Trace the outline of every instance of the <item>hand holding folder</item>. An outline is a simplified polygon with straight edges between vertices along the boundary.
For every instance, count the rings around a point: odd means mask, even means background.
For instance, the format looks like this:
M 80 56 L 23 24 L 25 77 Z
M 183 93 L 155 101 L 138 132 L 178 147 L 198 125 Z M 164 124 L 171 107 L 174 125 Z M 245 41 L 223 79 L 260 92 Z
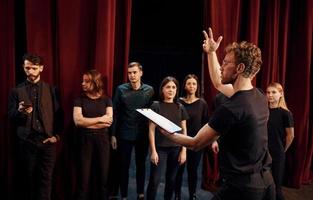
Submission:
M 136 111 L 137 111 L 146 117 L 159 126 L 163 129 L 170 133 L 180 132 L 182 129 L 174 123 L 163 116 L 155 112 L 151 109 L 148 109 L 144 108 L 142 109 L 136 109 Z

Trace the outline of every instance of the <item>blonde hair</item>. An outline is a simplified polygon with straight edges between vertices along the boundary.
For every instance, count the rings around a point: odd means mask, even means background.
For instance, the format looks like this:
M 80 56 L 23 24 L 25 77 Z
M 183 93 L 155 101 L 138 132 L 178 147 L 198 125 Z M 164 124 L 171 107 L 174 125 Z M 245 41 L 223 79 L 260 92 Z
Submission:
M 278 107 L 282 108 L 289 111 L 289 110 L 286 103 L 284 95 L 284 90 L 281 84 L 276 82 L 272 82 L 274 83 L 270 83 L 267 88 L 272 87 L 278 90 L 278 93 L 279 91 L 282 95 L 279 100 L 278 105 Z

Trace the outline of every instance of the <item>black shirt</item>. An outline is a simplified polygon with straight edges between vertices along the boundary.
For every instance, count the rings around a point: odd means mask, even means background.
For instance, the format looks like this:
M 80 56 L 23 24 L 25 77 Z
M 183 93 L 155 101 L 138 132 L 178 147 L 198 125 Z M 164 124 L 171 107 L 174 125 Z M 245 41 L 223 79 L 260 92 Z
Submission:
M 285 128 L 289 128 L 294 126 L 293 116 L 292 115 L 289 111 L 282 108 L 270 108 L 269 110 L 270 112 L 268 124 L 268 141 L 270 153 L 273 158 L 276 157 L 280 157 L 283 153 L 284 155 L 285 141 L 286 133 Z
M 191 103 L 186 103 L 184 100 L 180 99 L 179 100 L 179 101 L 185 108 L 187 112 L 189 117 L 187 121 L 187 135 L 194 137 L 197 133 L 208 120 L 208 106 L 205 100 L 201 98 Z
M 181 127 L 181 121 L 186 120 L 188 119 L 188 115 L 184 107 L 184 106 L 179 103 L 171 103 L 159 102 L 155 101 L 151 106 L 151 109 L 157 113 L 165 117 L 174 123 L 178 126 Z M 159 127 L 156 127 L 155 134 L 155 141 L 156 147 L 173 147 L 180 146 L 170 140 L 159 131 Z
M 267 144 L 268 140 L 267 133 L 267 122 L 269 114 L 267 104 L 267 100 L 264 94 L 255 88 L 247 91 L 238 91 L 217 109 L 209 122 L 210 127 L 211 127 L 221 135 L 220 140 L 220 147 L 219 158 L 221 175 L 238 174 L 251 174 L 270 168 L 271 159 L 268 152 L 268 148 Z
M 81 107 L 82 109 L 82 114 L 84 117 L 91 118 L 100 117 L 106 114 L 106 108 L 108 107 L 112 107 L 112 100 L 106 97 L 94 99 L 88 98 L 87 96 L 83 96 L 79 98 L 77 98 L 74 102 L 74 107 Z M 107 128 L 101 129 L 93 129 L 83 128 L 79 128 L 79 130 L 85 133 L 94 132 L 101 133 L 103 133 L 107 132 Z

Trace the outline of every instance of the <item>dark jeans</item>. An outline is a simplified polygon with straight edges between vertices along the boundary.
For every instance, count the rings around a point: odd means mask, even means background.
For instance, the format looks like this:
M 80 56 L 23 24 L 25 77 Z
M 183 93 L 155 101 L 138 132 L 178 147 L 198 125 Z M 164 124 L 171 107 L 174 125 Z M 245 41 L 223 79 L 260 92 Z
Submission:
M 136 173 L 137 194 L 143 194 L 144 192 L 145 176 L 145 163 L 148 151 L 148 141 L 146 138 L 145 140 L 131 141 L 120 139 L 118 139 L 117 149 L 119 158 L 118 160 L 120 172 L 119 175 L 121 196 L 124 197 L 122 198 L 127 197 L 128 193 L 129 171 L 132 151 L 133 147 L 135 147 L 135 151 Z
M 49 143 L 42 143 L 46 136 L 38 133 L 30 135 L 29 140 L 20 140 L 20 150 L 19 152 L 22 163 L 23 177 L 19 178 L 23 183 L 24 190 L 23 199 L 28 200 L 51 200 L 52 177 L 56 159 L 56 145 Z
M 179 166 L 178 158 L 180 150 L 180 147 L 158 147 L 157 150 L 158 155 L 159 159 L 158 165 L 153 164 L 151 163 L 150 173 L 150 177 L 148 186 L 147 191 L 147 200 L 155 200 L 158 188 L 158 187 L 162 177 L 163 177 L 165 173 L 165 184 L 164 199 L 166 200 L 170 200 L 172 197 L 175 189 L 175 185 L 176 177 Z
M 274 181 L 276 188 L 276 199 L 279 200 L 283 200 L 285 199 L 283 195 L 281 187 L 282 187 L 282 182 L 284 173 L 285 163 L 285 154 L 283 151 L 281 155 L 277 157 L 278 156 L 272 156 L 272 173 Z
M 109 196 L 118 198 L 119 188 L 119 173 L 118 157 L 117 150 L 111 148 L 110 151 L 110 159 L 109 176 Z
M 198 176 L 198 172 L 197 172 L 200 161 L 202 155 L 202 151 L 200 151 L 196 152 L 188 149 L 187 152 L 187 163 L 180 166 L 179 167 L 179 168 L 176 179 L 175 192 L 176 198 L 177 196 L 179 200 L 181 195 L 181 190 L 183 175 L 185 167 L 186 164 L 187 166 L 188 181 L 189 195 L 190 199 L 192 199 L 193 196 L 196 192 L 197 182 Z
M 273 181 L 272 175 L 270 171 L 264 171 L 266 172 L 257 173 L 249 175 L 240 175 L 240 174 L 230 177 L 222 178 L 222 186 L 214 196 L 211 200 L 276 200 L 275 185 Z
M 82 133 L 81 136 L 80 152 L 79 163 L 79 175 L 78 173 L 79 181 L 77 195 L 77 199 L 80 200 L 85 199 L 89 199 L 88 192 L 91 173 L 96 176 L 95 180 L 100 181 L 96 185 L 98 189 L 94 191 L 99 191 L 99 199 L 108 199 L 108 174 L 109 166 L 110 144 L 109 136 L 107 133 L 103 134 Z M 96 169 L 96 172 L 92 172 L 92 169 Z M 91 167 L 94 166 L 94 168 Z

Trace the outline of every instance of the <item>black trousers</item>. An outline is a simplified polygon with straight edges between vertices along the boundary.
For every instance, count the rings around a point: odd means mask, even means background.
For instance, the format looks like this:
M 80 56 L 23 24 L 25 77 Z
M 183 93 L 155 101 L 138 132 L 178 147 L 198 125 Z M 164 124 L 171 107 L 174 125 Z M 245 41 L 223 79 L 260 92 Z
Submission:
M 47 136 L 38 133 L 34 133 L 26 140 L 20 140 L 19 145 L 20 149 L 19 150 L 20 159 L 21 163 L 22 177 L 18 180 L 21 181 L 23 186 L 23 199 L 28 200 L 51 200 L 52 177 L 56 159 L 56 145 L 49 143 L 42 143 Z
M 222 178 L 222 186 L 217 192 L 211 200 L 275 200 L 276 198 L 275 185 L 271 173 L 268 169 L 267 171 L 247 175 L 241 174 L 225 177 Z
M 285 199 L 282 192 L 282 184 L 284 172 L 285 164 L 285 154 L 283 151 L 281 154 L 277 156 L 278 155 L 272 156 L 272 173 L 276 188 L 276 199 L 279 200 L 283 200 Z
M 132 150 L 134 146 L 135 149 L 136 174 L 137 194 L 143 194 L 144 192 L 145 176 L 145 163 L 148 151 L 148 139 L 133 141 L 125 140 L 121 139 L 118 139 L 117 148 L 119 168 L 120 172 L 119 174 L 120 190 L 122 198 L 127 197 L 128 193 L 129 172 Z
M 188 184 L 189 192 L 189 196 L 191 200 L 193 196 L 196 192 L 198 175 L 198 172 L 197 172 L 202 154 L 203 151 L 199 151 L 197 152 L 187 149 L 187 163 L 180 166 L 177 174 L 175 188 L 175 194 L 178 199 L 180 199 L 181 194 L 181 190 L 183 175 L 186 164 L 187 166 Z
M 92 180 L 96 180 L 98 184 L 94 184 L 98 193 L 99 199 L 103 200 L 108 199 L 108 174 L 109 166 L 110 146 L 110 142 L 108 133 L 102 134 L 82 133 L 81 136 L 80 150 L 79 167 L 78 175 L 79 181 L 77 195 L 76 199 L 78 200 L 91 199 L 88 195 L 90 179 L 91 175 L 97 176 Z M 95 169 L 95 171 L 91 170 Z
M 155 200 L 158 189 L 159 183 L 161 182 L 161 178 L 165 176 L 165 184 L 164 199 L 167 200 L 171 200 L 175 189 L 175 185 L 176 177 L 179 166 L 178 158 L 180 151 L 181 147 L 158 147 L 157 150 L 159 161 L 157 165 L 156 165 L 152 163 L 151 162 L 149 183 L 147 189 L 147 200 Z

